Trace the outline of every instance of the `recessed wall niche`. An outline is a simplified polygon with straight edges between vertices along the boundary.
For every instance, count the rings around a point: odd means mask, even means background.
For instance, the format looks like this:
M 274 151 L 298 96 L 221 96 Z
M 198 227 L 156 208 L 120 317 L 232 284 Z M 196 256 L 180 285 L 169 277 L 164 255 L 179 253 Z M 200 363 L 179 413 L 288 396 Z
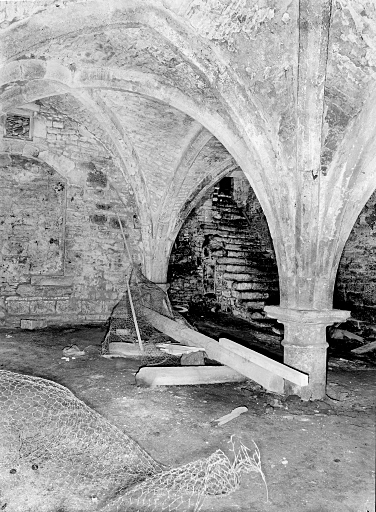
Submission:
M 0 194 L 2 198 L 0 206 L 0 281 L 3 292 L 21 282 L 27 281 L 31 275 L 62 275 L 64 270 L 64 238 L 66 199 L 66 182 L 55 170 L 48 165 L 37 160 L 17 155 L 3 155 L 0 168 Z
M 20 111 L 22 112 L 9 113 L 6 115 L 4 127 L 4 137 L 8 138 L 28 140 L 33 140 L 33 112 L 24 111 L 26 112 Z

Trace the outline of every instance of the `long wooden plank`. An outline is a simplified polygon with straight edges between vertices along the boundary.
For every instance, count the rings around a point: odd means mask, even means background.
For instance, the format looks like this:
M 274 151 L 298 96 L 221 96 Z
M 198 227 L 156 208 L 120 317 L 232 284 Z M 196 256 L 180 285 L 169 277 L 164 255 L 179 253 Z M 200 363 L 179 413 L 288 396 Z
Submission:
M 240 373 L 226 366 L 177 366 L 175 367 L 144 367 L 140 369 L 136 375 L 136 384 L 141 385 L 150 386 L 148 387 L 175 385 L 191 385 L 210 384 L 232 382 L 242 382 L 247 378 Z
M 232 368 L 247 377 L 262 385 L 266 389 L 278 393 L 284 393 L 284 379 L 280 376 L 250 361 L 246 358 L 222 346 L 215 340 L 194 330 L 190 329 L 185 326 L 158 313 L 147 308 L 143 308 L 143 313 L 148 321 L 156 328 L 181 343 L 188 345 L 205 348 L 208 357 Z
M 241 345 L 226 338 L 220 338 L 219 341 L 220 346 L 226 347 L 233 352 L 241 356 L 263 368 L 264 368 L 287 380 L 300 386 L 307 386 L 309 378 L 307 374 L 280 363 L 264 355 L 242 346 Z

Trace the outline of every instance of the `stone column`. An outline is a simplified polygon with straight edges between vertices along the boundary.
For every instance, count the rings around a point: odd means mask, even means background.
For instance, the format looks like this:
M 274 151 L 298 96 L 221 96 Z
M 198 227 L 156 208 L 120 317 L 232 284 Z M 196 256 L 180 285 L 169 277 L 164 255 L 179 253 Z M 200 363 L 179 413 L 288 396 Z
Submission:
M 275 318 L 284 325 L 285 329 L 282 344 L 284 348 L 284 363 L 309 375 L 309 386 L 301 387 L 286 381 L 285 390 L 286 394 L 298 394 L 303 400 L 320 399 L 325 396 L 327 363 L 326 356 L 328 345 L 326 341 L 326 327 L 336 322 L 344 322 L 350 315 L 350 311 L 338 310 L 302 310 L 272 306 L 266 306 L 265 311 L 269 317 Z

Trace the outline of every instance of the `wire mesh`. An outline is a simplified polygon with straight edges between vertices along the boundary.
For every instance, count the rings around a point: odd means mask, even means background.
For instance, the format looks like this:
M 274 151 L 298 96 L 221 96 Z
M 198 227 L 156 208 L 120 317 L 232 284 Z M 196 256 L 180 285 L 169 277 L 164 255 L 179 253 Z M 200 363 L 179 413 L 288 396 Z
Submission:
M 81 512 L 97 510 L 105 512 L 187 512 L 200 510 L 206 495 L 227 495 L 239 487 L 241 473 L 256 471 L 263 476 L 258 448 L 253 454 L 241 444 L 232 461 L 220 450 L 208 457 L 176 468 L 167 468 L 155 460 L 131 438 L 77 398 L 65 387 L 44 379 L 1 370 L 0 375 L 0 509 L 9 512 Z

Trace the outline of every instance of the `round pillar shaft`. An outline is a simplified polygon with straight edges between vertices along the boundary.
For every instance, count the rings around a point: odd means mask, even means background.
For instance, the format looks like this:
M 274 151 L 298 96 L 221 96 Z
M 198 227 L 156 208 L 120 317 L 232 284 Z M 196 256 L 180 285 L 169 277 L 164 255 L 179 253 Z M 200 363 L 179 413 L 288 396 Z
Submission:
M 350 311 L 336 310 L 302 310 L 286 308 L 275 306 L 266 306 L 265 311 L 270 317 L 275 318 L 285 326 L 284 338 L 282 342 L 284 349 L 284 363 L 309 375 L 309 386 L 301 387 L 286 381 L 285 388 L 286 394 L 298 394 L 303 400 L 320 399 L 325 396 L 327 363 L 326 356 L 328 345 L 326 341 L 326 327 L 336 322 L 347 320 L 350 315 Z

